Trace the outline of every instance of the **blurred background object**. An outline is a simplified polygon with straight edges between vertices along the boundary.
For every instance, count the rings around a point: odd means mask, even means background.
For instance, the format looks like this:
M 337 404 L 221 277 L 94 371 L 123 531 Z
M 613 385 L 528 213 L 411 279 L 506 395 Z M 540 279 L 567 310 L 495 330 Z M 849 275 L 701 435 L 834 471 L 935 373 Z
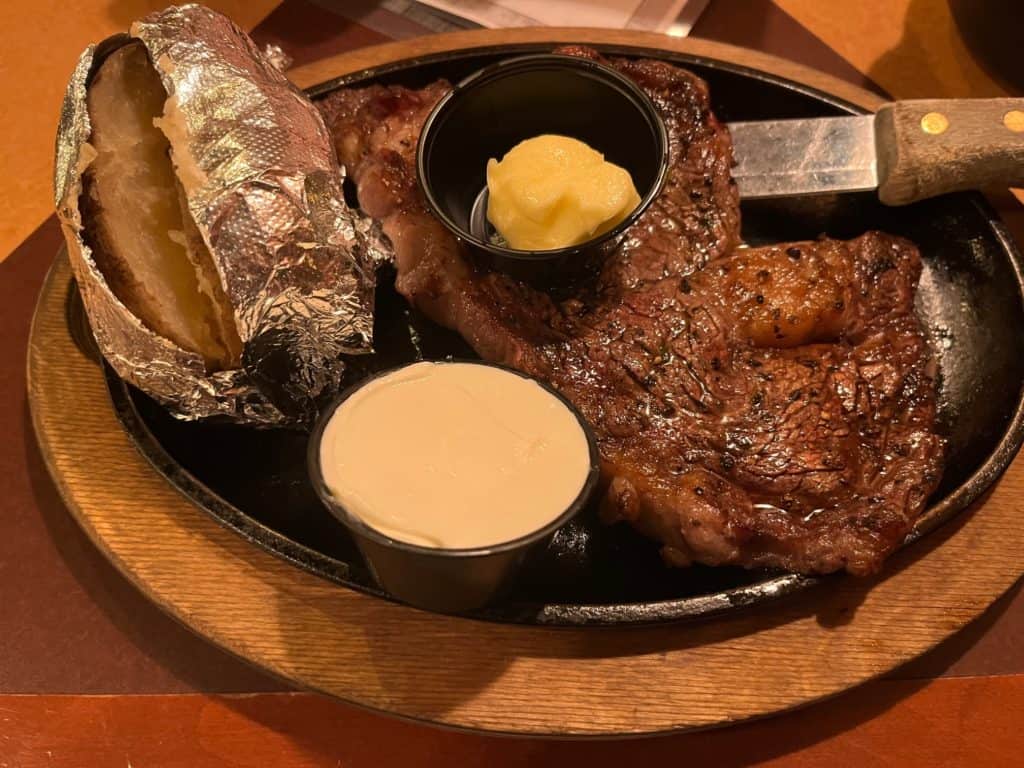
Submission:
M 860 71 L 865 73 L 892 98 L 938 98 L 997 97 L 1011 94 L 984 69 L 976 52 L 968 46 L 950 7 L 955 1 L 974 16 L 986 15 L 988 6 L 1012 5 L 1020 8 L 1020 0 L 863 0 L 855 3 L 827 3 L 820 0 L 773 0 L 773 4 L 784 11 Z M 1001 23 L 1012 28 L 1010 17 Z M 727 6 L 742 0 L 727 0 Z M 803 58 L 795 52 L 789 58 Z M 1000 23 L 983 20 L 983 24 Z M 710 8 L 717 9 L 717 0 Z
M 380 0 L 376 2 L 349 2 L 345 0 L 319 0 L 319 4 L 392 37 L 409 36 L 419 26 L 420 33 L 452 31 L 460 29 L 542 26 L 566 26 L 622 28 L 661 32 L 680 37 L 686 36 L 711 0 L 564 0 L 558 3 L 547 0 L 393 0 Z
M 1021 65 L 1020 57 L 1024 47 L 1024 27 L 1020 22 L 1020 12 L 1024 7 L 1019 0 L 948 0 L 954 19 L 963 39 L 967 46 L 986 72 L 1016 93 L 1024 92 L 1024 69 Z

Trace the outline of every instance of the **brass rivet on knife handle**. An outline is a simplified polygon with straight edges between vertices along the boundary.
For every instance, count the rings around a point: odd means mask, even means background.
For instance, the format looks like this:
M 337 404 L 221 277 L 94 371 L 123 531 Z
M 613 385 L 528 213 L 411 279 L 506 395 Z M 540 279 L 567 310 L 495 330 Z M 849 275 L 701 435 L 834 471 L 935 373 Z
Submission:
M 949 126 L 949 122 L 944 114 L 937 112 L 928 112 L 921 120 L 921 127 L 924 132 L 933 135 L 937 135 L 943 133 Z
M 1024 132 L 1024 111 L 1015 109 L 1007 112 L 1003 118 L 1003 124 L 1010 130 L 1014 132 Z
M 890 103 L 880 107 L 876 120 L 876 142 L 880 199 L 886 204 L 900 205 L 954 191 L 992 187 L 1018 186 L 1024 183 L 1024 99 L 1003 98 L 999 99 L 917 100 Z

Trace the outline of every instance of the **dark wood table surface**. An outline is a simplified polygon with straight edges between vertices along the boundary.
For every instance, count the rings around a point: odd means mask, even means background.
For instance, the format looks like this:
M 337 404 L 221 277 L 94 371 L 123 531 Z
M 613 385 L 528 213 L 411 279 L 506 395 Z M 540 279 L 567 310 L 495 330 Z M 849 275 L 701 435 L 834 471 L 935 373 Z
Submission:
M 728 729 L 645 740 L 595 743 L 522 740 L 452 732 L 400 721 L 310 694 L 297 692 L 211 646 L 152 606 L 102 558 L 67 514 L 39 457 L 26 406 L 24 367 L 31 311 L 44 275 L 62 240 L 54 218 L 43 221 L 0 265 L 0 402 L 7 434 L 0 453 L 0 766 L 261 766 L 552 765 L 578 761 L 597 766 L 686 759 L 688 764 L 802 766 L 826 764 L 873 766 L 1024 765 L 1024 601 L 1018 585 L 975 623 L 930 653 L 880 680 L 808 709 Z M 758 49 L 804 63 L 872 89 L 912 93 L 915 84 L 889 67 L 866 74 L 790 15 L 797 0 L 713 0 L 692 34 Z M 333 3 L 343 14 L 300 0 L 284 0 L 252 30 L 257 41 L 279 43 L 299 64 L 347 49 L 386 41 L 371 2 Z M 1016 202 L 1009 196 L 996 202 L 1019 237 L 1024 231 Z M 828 31 L 818 9 L 805 2 L 814 27 Z M 160 3 L 123 3 L 139 13 Z M 853 20 L 850 34 L 866 33 Z

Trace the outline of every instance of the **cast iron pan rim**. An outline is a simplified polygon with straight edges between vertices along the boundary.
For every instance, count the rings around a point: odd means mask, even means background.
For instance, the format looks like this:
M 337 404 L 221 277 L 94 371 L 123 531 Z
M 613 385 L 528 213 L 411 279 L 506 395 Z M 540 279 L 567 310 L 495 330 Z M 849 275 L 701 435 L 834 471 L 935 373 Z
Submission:
M 723 71 L 785 88 L 802 94 L 854 114 L 868 114 L 868 110 L 834 95 L 788 79 L 743 65 L 708 57 L 642 46 L 597 43 L 585 45 L 607 55 L 657 59 Z M 506 53 L 511 57 L 550 52 L 553 46 L 573 44 L 569 42 L 519 43 L 483 46 L 410 57 L 343 75 L 304 89 L 305 95 L 313 101 L 341 88 L 372 78 L 377 78 L 416 67 L 447 61 Z
M 1001 437 L 986 459 L 968 478 L 936 504 L 926 509 L 904 541 L 903 546 L 911 544 L 937 528 L 968 507 L 985 493 L 1007 469 L 1019 451 L 1024 440 L 1024 381 L 1017 396 L 1014 412 Z M 965 195 L 984 218 L 1007 258 L 1015 276 L 1018 297 L 1024 305 L 1024 259 L 1014 239 L 986 199 L 978 192 L 970 192 Z
M 104 362 L 109 390 L 116 414 L 139 451 L 166 479 L 220 524 L 268 551 L 320 577 L 373 596 L 394 600 L 376 587 L 346 582 L 349 566 L 294 541 L 239 511 L 178 465 L 153 436 L 135 406 L 127 384 Z M 758 583 L 694 597 L 639 603 L 603 604 L 545 604 L 538 610 L 506 606 L 503 610 L 485 609 L 466 618 L 517 624 L 559 626 L 636 626 L 702 618 L 795 593 L 834 576 L 816 577 L 782 573 Z M 922 515 L 903 545 L 913 543 L 975 502 L 1006 469 L 1024 442 L 1024 381 L 1014 413 L 994 451 L 968 479 Z M 611 55 L 643 56 L 724 71 L 789 89 L 853 114 L 867 114 L 867 110 L 825 92 L 756 69 L 715 59 L 639 46 L 597 44 L 592 47 Z M 426 64 L 490 54 L 516 55 L 533 51 L 549 51 L 556 42 L 485 46 L 410 58 L 340 76 L 305 90 L 312 99 L 353 83 Z M 980 193 L 958 193 L 981 214 L 1009 259 L 1017 280 L 1018 295 L 1024 305 L 1024 259 L 1011 236 Z

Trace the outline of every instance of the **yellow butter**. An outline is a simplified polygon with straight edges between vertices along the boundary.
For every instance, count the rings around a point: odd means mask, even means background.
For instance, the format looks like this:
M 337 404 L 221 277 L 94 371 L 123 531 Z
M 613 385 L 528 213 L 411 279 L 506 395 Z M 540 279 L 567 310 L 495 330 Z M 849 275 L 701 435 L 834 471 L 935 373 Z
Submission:
M 582 243 L 613 228 L 629 215 L 641 201 L 628 171 L 605 160 L 603 155 L 579 140 L 559 135 L 542 135 L 522 142 L 511 149 L 500 162 L 492 158 L 486 167 L 489 198 L 487 215 L 490 222 L 511 248 L 522 250 L 549 250 Z

